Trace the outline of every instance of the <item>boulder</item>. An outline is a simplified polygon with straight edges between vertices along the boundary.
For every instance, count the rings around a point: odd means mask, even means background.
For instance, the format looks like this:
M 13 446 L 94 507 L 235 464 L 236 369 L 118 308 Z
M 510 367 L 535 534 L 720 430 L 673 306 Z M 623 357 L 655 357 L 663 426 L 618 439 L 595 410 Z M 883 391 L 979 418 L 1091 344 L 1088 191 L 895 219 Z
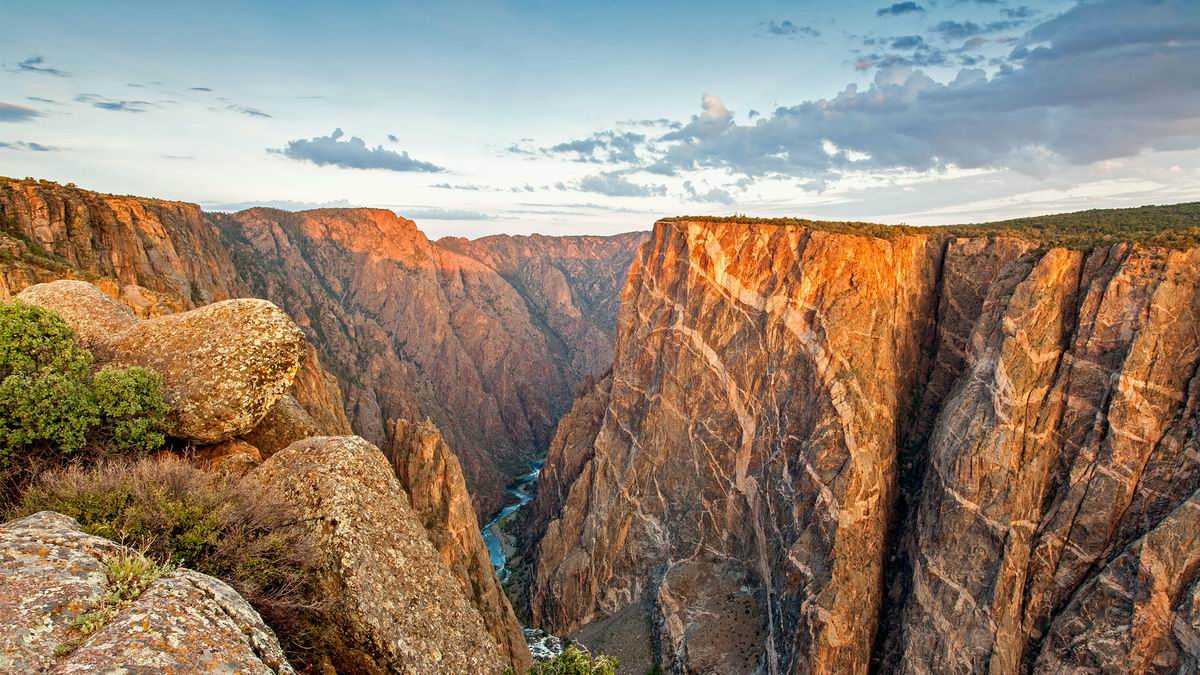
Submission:
M 16 295 L 16 300 L 57 312 L 75 331 L 79 343 L 97 355 L 98 359 L 106 358 L 108 340 L 136 324 L 138 320 L 132 311 L 125 305 L 106 294 L 96 286 L 87 282 L 71 280 L 60 280 L 31 286 Z
M 310 438 L 293 444 L 268 459 L 249 476 L 301 508 L 312 530 L 322 563 L 322 595 L 333 599 L 330 630 L 335 630 L 348 653 L 335 655 L 337 671 L 449 673 L 500 673 L 508 663 L 506 653 L 489 634 L 485 622 L 448 568 L 444 565 L 381 450 L 357 436 Z
M 269 457 L 297 441 L 322 434 L 318 425 L 303 407 L 292 396 L 284 396 L 275 403 L 260 422 L 248 433 L 244 435 L 243 439 L 257 448 L 264 457 Z
M 202 444 L 217 443 L 251 431 L 292 385 L 307 347 L 302 332 L 278 307 L 268 301 L 256 299 L 227 300 L 189 311 L 139 321 L 128 308 L 90 283 L 64 280 L 28 287 L 16 299 L 58 312 L 75 330 L 81 343 L 95 354 L 96 365 L 145 366 L 163 377 L 163 393 L 170 407 L 170 434 Z
M 249 432 L 290 388 L 306 344 L 302 333 L 283 311 L 268 301 L 256 299 L 237 299 L 219 302 L 190 311 L 138 322 L 110 342 L 115 365 L 148 367 L 163 376 L 163 394 L 170 406 L 171 434 L 202 443 L 215 443 Z
M 205 468 L 218 473 L 237 475 L 243 475 L 261 463 L 263 458 L 258 448 L 241 440 L 231 440 L 212 445 L 196 448 L 193 459 Z
M 178 569 L 150 583 L 142 594 L 91 634 L 82 637 L 71 625 L 74 619 L 91 608 L 104 596 L 108 582 L 104 564 L 112 557 L 133 552 L 110 541 L 82 533 L 74 519 L 52 512 L 41 512 L 0 526 L 0 672 L 200 672 L 293 673 L 274 635 L 257 614 L 233 589 L 216 579 L 190 570 Z

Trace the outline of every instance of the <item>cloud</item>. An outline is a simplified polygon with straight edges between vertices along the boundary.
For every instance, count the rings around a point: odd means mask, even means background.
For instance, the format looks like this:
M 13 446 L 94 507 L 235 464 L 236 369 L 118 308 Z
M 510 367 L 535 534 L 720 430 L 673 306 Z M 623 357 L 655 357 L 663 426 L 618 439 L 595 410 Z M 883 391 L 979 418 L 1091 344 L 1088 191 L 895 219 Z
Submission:
M 28 96 L 25 100 L 47 104 L 56 105 L 61 105 L 60 101 L 43 97 L 32 96 Z
M 226 203 L 202 203 L 205 210 L 213 212 L 235 212 L 253 208 L 269 208 L 286 211 L 299 211 L 326 208 L 352 208 L 356 205 L 344 199 L 322 202 L 311 202 L 287 200 L 272 200 Z
M 683 187 L 690 200 L 695 202 L 712 203 L 727 205 L 731 205 L 737 203 L 732 194 L 725 190 L 717 188 L 712 188 L 705 192 L 699 192 L 695 187 L 691 181 L 684 181 Z
M 61 77 L 69 77 L 70 73 L 62 70 L 50 67 L 44 66 L 45 60 L 42 56 L 35 55 L 26 58 L 6 68 L 11 72 L 26 73 L 33 73 Z
M 836 96 L 777 108 L 772 114 L 744 125 L 736 124 L 720 99 L 704 97 L 703 112 L 678 131 L 661 138 L 662 148 L 642 169 L 665 174 L 711 167 L 747 175 L 790 175 L 829 179 L 847 171 L 938 171 L 949 167 L 1042 170 L 1049 164 L 1081 165 L 1148 152 L 1200 148 L 1200 40 L 1200 4 L 1191 0 L 1108 0 L 1082 3 L 1032 28 L 1010 55 L 1008 64 L 991 76 L 979 69 L 963 68 L 952 81 L 940 82 L 917 70 L 900 67 L 880 69 L 869 87 L 848 86 Z
M 26 122 L 42 116 L 42 113 L 32 108 L 0 101 L 0 122 Z
M 925 46 L 925 41 L 920 35 L 908 35 L 894 38 L 891 44 L 892 49 L 908 50 L 915 49 Z
M 734 124 L 733 115 L 718 96 L 705 94 L 701 98 L 701 114 L 693 117 L 691 121 L 679 129 L 664 135 L 660 140 L 667 141 L 685 141 L 718 137 Z
M 140 100 L 116 100 L 93 94 L 80 94 L 73 99 L 77 102 L 86 103 L 90 103 L 97 108 L 116 112 L 139 113 L 146 112 L 146 106 L 153 106 L 154 104 L 148 101 Z
M 591 192 L 614 197 L 643 197 L 661 195 L 666 194 L 666 187 L 662 185 L 643 185 L 632 182 L 617 172 L 604 172 L 585 177 L 579 181 L 576 189 L 585 192 Z
M 5 141 L 0 141 L 0 148 L 21 151 L 44 152 L 51 152 L 58 151 L 59 148 L 34 142 L 16 141 L 7 142 Z
M 270 153 L 280 154 L 291 159 L 310 162 L 319 166 L 334 166 L 353 169 L 380 169 L 401 172 L 442 172 L 443 168 L 431 163 L 414 159 L 406 152 L 391 151 L 379 146 L 370 149 L 361 138 L 351 137 L 345 141 L 340 140 L 345 135 L 339 127 L 328 136 L 320 136 L 309 139 L 289 140 L 283 149 L 268 149 Z
M 804 35 L 812 37 L 820 37 L 821 33 L 820 31 L 810 26 L 796 24 L 790 20 L 785 20 L 778 22 L 772 20 L 761 25 L 764 27 L 765 32 L 771 35 L 789 37 Z
M 924 13 L 926 10 L 915 2 L 908 1 L 893 4 L 887 7 L 881 8 L 875 12 L 877 17 L 888 16 L 900 16 L 912 13 Z
M 630 132 L 620 132 L 613 130 L 607 130 L 594 133 L 586 138 L 568 141 L 540 150 L 547 154 L 563 154 L 574 155 L 573 161 L 601 163 L 623 163 L 640 161 L 637 152 L 638 146 L 646 141 L 646 135 Z
M 1010 30 L 1022 26 L 1025 22 L 1024 20 L 1010 19 L 989 22 L 981 25 L 971 21 L 942 21 L 932 27 L 931 32 L 938 34 L 943 40 L 962 40 L 973 36 Z
M 192 87 L 188 90 L 194 91 L 201 92 L 212 92 L 214 89 L 207 87 L 198 86 Z
M 451 184 L 444 182 L 440 183 L 436 183 L 430 186 L 431 187 L 439 189 L 463 190 L 470 191 L 480 191 L 484 189 L 480 186 L 471 184 Z
M 231 104 L 225 107 L 226 110 L 237 112 L 251 117 L 262 118 L 272 118 L 272 115 L 258 109 L 251 107 Z
M 492 220 L 495 216 L 476 211 L 452 209 L 429 208 L 419 209 L 400 209 L 396 211 L 399 216 L 414 220 L 467 220 L 471 221 Z
M 1000 11 L 1003 16 L 1012 19 L 1028 19 L 1039 13 L 1036 9 L 1026 6 L 1019 6 L 1014 8 L 1002 8 Z
M 387 137 L 389 141 L 395 143 L 399 140 L 397 136 L 393 134 L 388 134 Z

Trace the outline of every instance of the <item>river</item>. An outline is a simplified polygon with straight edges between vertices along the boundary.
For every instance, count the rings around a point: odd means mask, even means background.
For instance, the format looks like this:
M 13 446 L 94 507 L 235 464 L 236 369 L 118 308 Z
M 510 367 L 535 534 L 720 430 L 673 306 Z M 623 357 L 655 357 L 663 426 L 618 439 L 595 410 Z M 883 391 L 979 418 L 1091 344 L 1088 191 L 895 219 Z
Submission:
M 540 460 L 531 464 L 531 470 L 516 480 L 506 492 L 517 501 L 502 508 L 483 528 L 483 537 L 498 579 L 504 584 L 512 573 L 508 566 L 508 556 L 513 537 L 502 532 L 504 521 L 531 502 L 536 485 L 544 460 Z M 552 658 L 562 652 L 565 645 L 560 638 L 541 630 L 522 625 L 522 630 L 534 658 L 540 660 Z
M 506 492 L 517 501 L 504 507 L 484 526 L 482 534 L 492 563 L 498 577 L 502 583 L 506 582 L 511 572 L 508 568 L 508 552 L 511 547 L 511 537 L 501 531 L 504 521 L 529 503 L 533 498 L 533 494 L 544 460 L 538 460 L 532 464 L 529 472 L 516 480 Z

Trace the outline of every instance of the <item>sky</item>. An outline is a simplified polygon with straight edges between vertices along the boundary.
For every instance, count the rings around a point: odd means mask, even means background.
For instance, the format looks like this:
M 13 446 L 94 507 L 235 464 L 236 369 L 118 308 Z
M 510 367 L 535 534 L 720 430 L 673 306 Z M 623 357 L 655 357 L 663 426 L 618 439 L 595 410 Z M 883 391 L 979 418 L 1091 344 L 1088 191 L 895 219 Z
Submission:
M 0 0 L 0 175 L 43 178 L 106 192 L 185 200 L 215 211 L 263 205 L 292 209 L 332 206 L 382 206 L 414 220 L 430 237 L 500 233 L 607 234 L 647 228 L 660 216 L 734 213 L 914 224 L 964 223 L 1071 210 L 1200 201 L 1200 0 L 812 0 L 684 1 L 224 2 L 188 3 Z

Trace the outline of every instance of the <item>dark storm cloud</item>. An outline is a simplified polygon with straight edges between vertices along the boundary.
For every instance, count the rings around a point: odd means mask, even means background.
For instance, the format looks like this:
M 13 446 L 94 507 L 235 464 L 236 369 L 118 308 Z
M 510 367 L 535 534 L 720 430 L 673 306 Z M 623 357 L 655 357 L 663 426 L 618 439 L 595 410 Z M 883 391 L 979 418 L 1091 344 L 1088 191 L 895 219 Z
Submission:
M 443 168 L 429 162 L 414 159 L 406 152 L 391 151 L 379 146 L 370 149 L 361 138 L 353 137 L 343 141 L 344 133 L 340 128 L 334 130 L 330 135 L 289 141 L 282 149 L 269 149 L 268 152 L 279 154 L 292 159 L 310 162 L 319 166 L 334 166 L 353 169 L 379 169 L 400 172 L 441 172 Z

